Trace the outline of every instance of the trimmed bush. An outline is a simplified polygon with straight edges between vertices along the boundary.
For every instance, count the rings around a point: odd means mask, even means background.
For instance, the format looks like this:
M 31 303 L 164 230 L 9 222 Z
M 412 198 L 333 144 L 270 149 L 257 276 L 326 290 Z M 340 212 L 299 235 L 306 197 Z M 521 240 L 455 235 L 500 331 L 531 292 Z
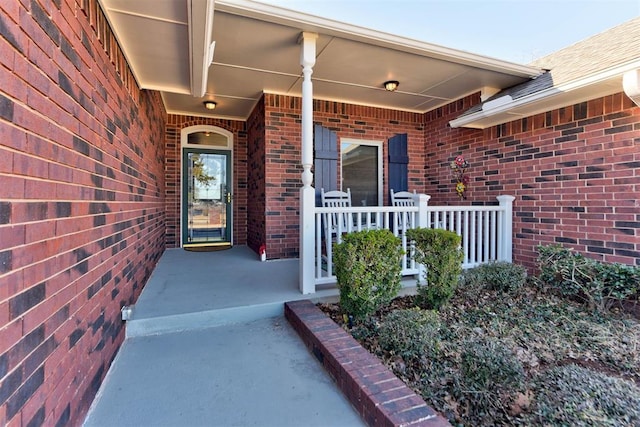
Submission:
M 392 311 L 384 320 L 379 331 L 379 342 L 382 348 L 402 357 L 406 360 L 415 359 L 419 359 L 424 356 L 431 357 L 436 355 L 439 347 L 439 335 L 440 321 L 437 312 L 422 310 L 417 308 Z
M 498 291 L 506 293 L 512 293 L 517 291 L 523 287 L 526 281 L 527 275 L 526 269 L 522 266 L 508 262 L 493 262 L 476 267 L 468 270 L 463 273 L 463 281 L 464 286 L 480 289 L 486 289 Z
M 335 269 L 340 295 L 340 305 L 345 312 L 351 315 L 356 319 L 361 320 L 392 300 L 399 292 L 401 285 L 401 259 L 403 252 L 400 239 L 392 234 L 389 230 L 367 230 L 344 235 L 341 243 L 335 246 L 334 257 Z
M 603 312 L 609 309 L 614 303 L 628 298 L 636 294 L 640 285 L 640 268 L 617 263 L 609 264 L 596 261 L 559 245 L 550 245 L 548 246 L 538 246 L 539 255 L 538 260 L 540 271 L 539 279 L 542 284 L 549 287 L 563 295 L 577 299 L 587 304 L 590 309 Z
M 535 383 L 536 398 L 532 413 L 528 416 L 530 424 L 541 425 L 604 426 L 635 426 L 640 425 L 640 388 L 633 383 L 622 379 L 608 376 L 602 373 L 574 365 L 567 365 L 543 372 L 536 378 Z
M 456 289 L 462 269 L 463 254 L 460 248 L 461 238 L 455 232 L 439 229 L 418 228 L 407 230 L 407 238 L 412 241 L 415 247 L 413 257 L 416 262 L 425 265 L 425 277 L 426 286 L 418 285 L 418 303 L 424 307 L 438 309 L 449 301 Z

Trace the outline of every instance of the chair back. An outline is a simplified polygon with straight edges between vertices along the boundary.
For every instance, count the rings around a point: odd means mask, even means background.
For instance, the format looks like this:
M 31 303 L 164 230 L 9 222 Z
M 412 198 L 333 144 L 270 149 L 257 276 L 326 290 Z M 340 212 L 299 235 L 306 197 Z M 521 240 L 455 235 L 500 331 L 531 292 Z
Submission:
M 403 206 L 401 207 L 415 206 L 414 195 L 416 194 L 414 189 L 414 193 L 407 191 L 401 191 L 396 193 L 392 188 L 390 191 L 392 206 Z M 408 213 L 395 213 L 395 220 L 397 229 L 402 232 L 406 229 L 413 228 L 413 216 Z
M 414 198 L 415 192 L 402 191 L 395 193 L 393 189 L 390 190 L 392 206 L 415 206 Z
M 323 188 L 321 190 L 321 201 L 323 207 L 337 208 L 348 207 L 352 207 L 350 188 L 345 192 L 336 190 L 325 192 Z M 349 221 L 350 214 L 346 213 L 332 213 L 325 216 L 326 227 L 330 226 L 332 234 L 335 234 L 337 230 L 344 232 L 350 231 L 352 225 L 352 221 Z

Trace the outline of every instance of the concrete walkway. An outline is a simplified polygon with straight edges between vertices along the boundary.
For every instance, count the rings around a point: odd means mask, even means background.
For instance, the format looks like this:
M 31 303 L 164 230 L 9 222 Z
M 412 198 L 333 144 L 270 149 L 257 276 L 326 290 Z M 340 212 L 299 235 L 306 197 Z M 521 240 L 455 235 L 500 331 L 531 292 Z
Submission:
M 86 426 L 362 426 L 363 422 L 316 359 L 309 353 L 301 340 L 282 316 L 283 304 L 286 300 L 304 298 L 297 289 L 297 261 L 260 262 L 248 248 L 238 247 L 224 252 L 204 253 L 169 250 L 165 252 L 133 310 L 133 320 L 127 322 L 127 337 L 112 365 L 85 419 Z
M 223 326 L 201 330 L 127 339 L 114 362 L 86 419 L 84 426 L 357 426 L 365 425 L 321 366 L 310 354 L 284 318 L 269 318 L 248 323 Z

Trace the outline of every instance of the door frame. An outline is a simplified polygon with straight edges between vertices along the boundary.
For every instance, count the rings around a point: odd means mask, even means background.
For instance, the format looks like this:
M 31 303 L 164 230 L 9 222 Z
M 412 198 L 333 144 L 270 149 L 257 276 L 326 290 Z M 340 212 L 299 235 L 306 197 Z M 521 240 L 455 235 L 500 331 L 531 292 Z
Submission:
M 230 205 L 231 216 L 226 220 L 230 231 L 230 239 L 229 244 L 234 245 L 234 210 L 235 180 L 234 167 L 233 133 L 217 126 L 203 125 L 197 125 L 184 128 L 181 131 L 181 140 L 178 165 L 180 178 L 179 199 L 179 224 L 178 237 L 180 244 L 180 248 L 184 247 L 183 239 L 184 229 L 187 225 L 184 222 L 184 208 L 185 204 L 184 183 L 184 167 L 183 162 L 185 149 L 199 149 L 205 152 L 219 153 L 223 152 L 229 156 L 229 165 L 228 176 L 230 179 L 230 184 L 229 188 L 232 195 Z M 197 132 L 209 132 L 223 135 L 227 142 L 226 146 L 210 146 L 198 144 L 188 144 L 188 135 Z

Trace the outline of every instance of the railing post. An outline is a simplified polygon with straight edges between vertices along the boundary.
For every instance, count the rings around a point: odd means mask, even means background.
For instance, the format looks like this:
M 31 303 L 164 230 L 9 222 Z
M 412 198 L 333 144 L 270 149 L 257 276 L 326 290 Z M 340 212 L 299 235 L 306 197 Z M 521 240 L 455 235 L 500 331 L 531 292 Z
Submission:
M 502 226 L 499 231 L 500 235 L 497 239 L 500 243 L 498 259 L 501 261 L 512 262 L 513 217 L 512 219 L 513 211 L 513 202 L 516 198 L 514 196 L 506 195 L 496 196 L 502 209 Z
M 418 211 L 416 221 L 416 228 L 430 228 L 429 219 L 429 214 L 427 209 L 429 200 L 430 200 L 431 196 L 424 194 L 416 194 L 413 196 L 415 205 L 418 207 Z M 417 282 L 420 284 L 425 284 L 425 268 L 423 264 L 416 263 L 416 266 L 418 270 L 416 277 Z M 415 250 L 412 246 L 411 251 Z
M 429 200 L 430 200 L 431 196 L 424 194 L 416 194 L 413 196 L 415 205 L 418 207 L 418 211 L 416 221 L 416 227 L 428 228 L 430 226 L 429 221 L 428 213 L 427 209 Z

